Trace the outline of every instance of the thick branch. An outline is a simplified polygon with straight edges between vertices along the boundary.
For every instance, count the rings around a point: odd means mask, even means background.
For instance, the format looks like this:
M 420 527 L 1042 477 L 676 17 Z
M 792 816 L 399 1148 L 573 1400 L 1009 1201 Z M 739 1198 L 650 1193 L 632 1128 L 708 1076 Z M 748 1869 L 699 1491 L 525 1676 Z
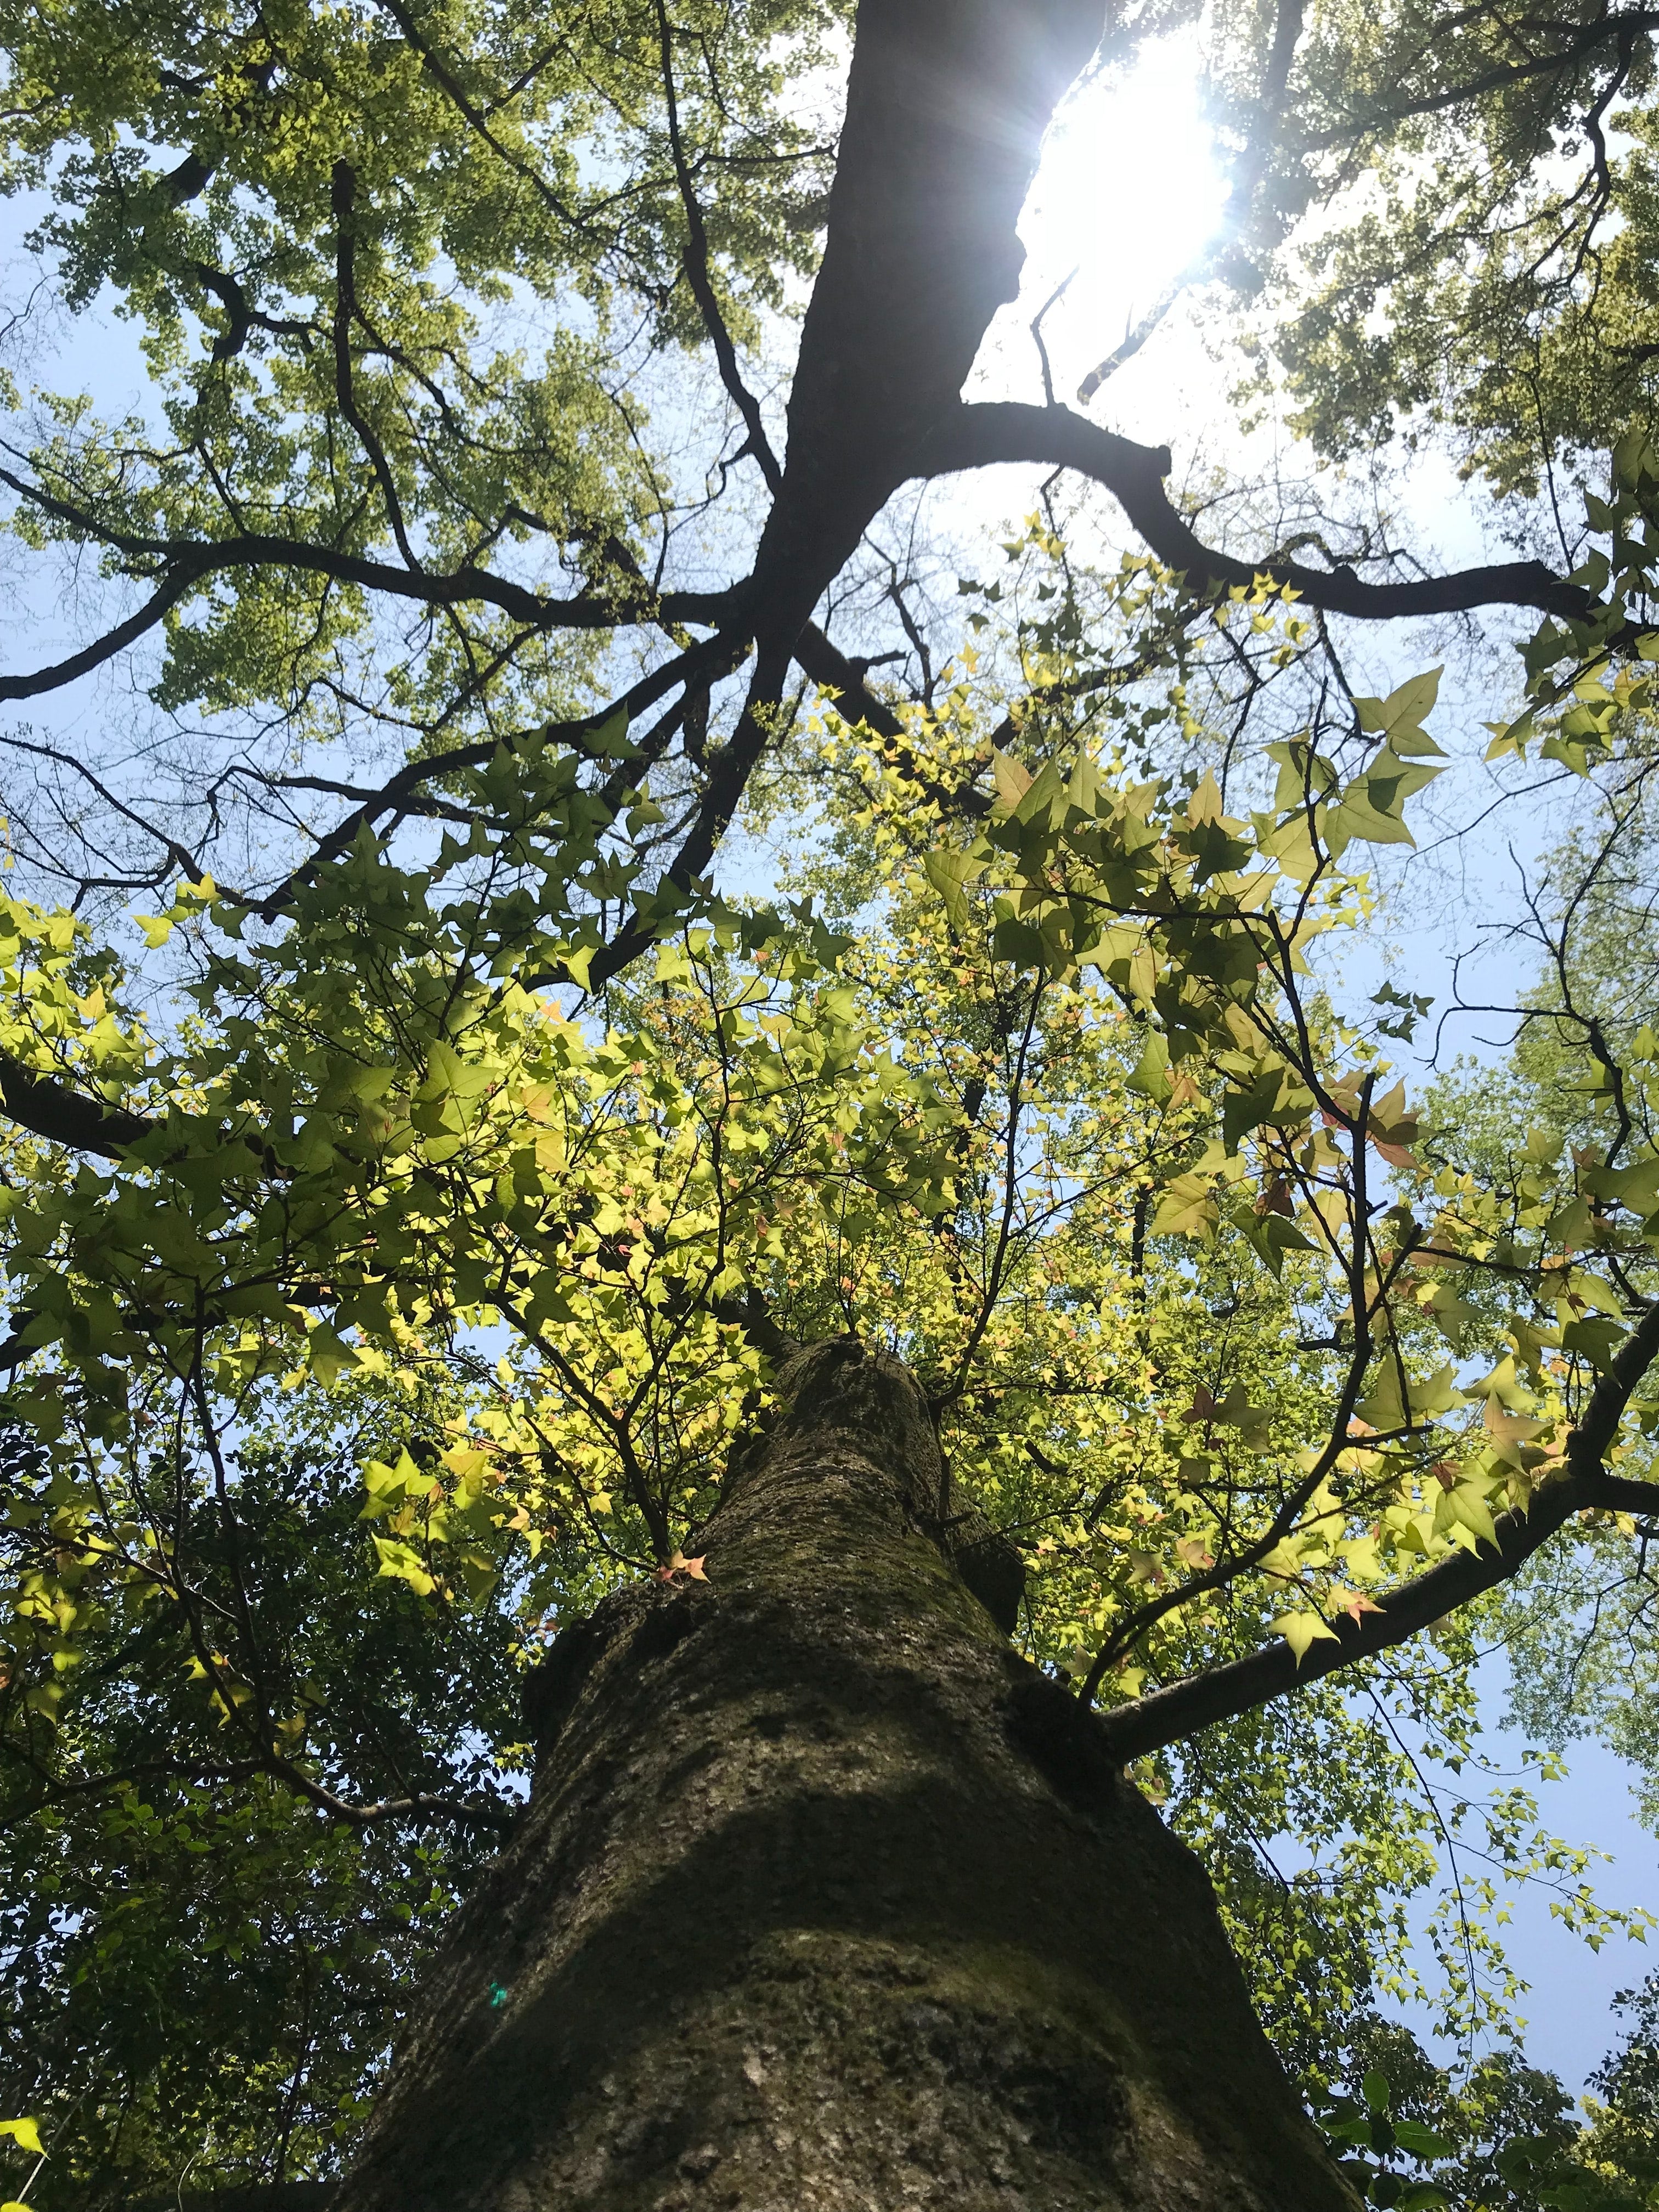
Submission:
M 1377 1610 L 1333 1623 L 1336 1638 L 1315 1641 L 1299 1662 L 1283 1639 L 1241 1660 L 1172 1685 L 1108 1713 L 1102 1723 L 1112 1755 L 1126 1763 L 1394 1646 L 1510 1578 L 1573 1514 L 1588 1510 L 1659 1510 L 1659 1488 L 1607 1476 L 1603 1465 L 1631 1397 L 1659 1352 L 1659 1307 L 1650 1310 L 1601 1377 L 1566 1445 L 1566 1473 L 1539 1487 L 1527 1512 L 1507 1512 L 1495 1521 L 1497 1543 L 1474 1553 L 1459 1552 L 1380 1601 Z M 1633 1504 L 1636 1492 L 1645 1493 L 1645 1504 Z
M 1015 228 L 1052 111 L 1099 43 L 1104 0 L 861 0 L 823 263 L 805 322 L 790 403 L 787 462 L 740 605 L 759 651 L 749 697 L 732 737 L 714 761 L 702 802 L 665 879 L 684 890 L 706 868 L 772 735 L 791 659 L 837 679 L 850 668 L 822 639 L 804 636 L 814 607 L 886 500 L 905 479 L 927 425 L 953 404 L 996 307 L 1017 295 L 1023 250 Z M 653 942 L 650 928 L 634 922 L 592 961 L 588 975 L 594 988 L 616 975 Z
M 1582 620 L 1594 605 L 1590 595 L 1534 561 L 1498 563 L 1406 582 L 1369 583 L 1345 567 L 1326 571 L 1268 556 L 1258 562 L 1238 560 L 1205 545 L 1171 501 L 1164 485 L 1171 464 L 1168 449 L 1143 446 L 1099 427 L 1066 408 L 1000 403 L 958 406 L 942 416 L 919 445 L 911 474 L 927 478 L 999 464 L 1024 463 L 1074 470 L 1110 490 L 1152 553 L 1199 591 L 1249 587 L 1259 576 L 1291 587 L 1309 604 L 1328 612 L 1376 621 L 1460 612 L 1486 605 L 1518 605 Z
M 49 1078 L 33 1073 L 9 1054 L 0 1052 L 0 1114 L 46 1140 L 118 1160 L 129 1148 L 153 1132 L 157 1124 L 76 1091 Z
M 837 693 L 842 714 L 848 722 L 862 723 L 880 736 L 896 739 L 904 736 L 903 725 L 890 708 L 867 688 L 861 666 L 844 655 L 817 623 L 808 623 L 801 631 L 794 645 L 794 660 L 817 686 Z
M 800 1342 L 784 1331 L 773 1316 L 763 1294 L 751 1285 L 742 1299 L 728 1297 L 712 1299 L 709 1309 L 718 1319 L 740 1328 L 753 1345 L 778 1368 L 799 1355 L 804 1347 Z
M 168 575 L 138 611 L 82 651 L 65 660 L 26 675 L 0 678 L 0 700 L 19 700 L 38 696 L 74 681 L 106 662 L 162 620 L 197 580 L 197 572 L 185 568 Z
M 805 323 L 788 410 L 789 433 L 785 474 L 757 556 L 754 605 L 763 645 L 774 634 L 786 653 L 874 516 L 913 469 L 912 458 L 930 422 L 955 403 L 992 316 L 1017 295 L 1024 251 L 1016 228 L 1048 121 L 1058 101 L 1090 59 L 1105 27 L 1105 0 L 861 0 L 823 257 Z
M 714 757 L 702 801 L 663 881 L 684 893 L 708 867 L 719 842 L 736 813 L 747 784 L 773 734 L 791 658 L 787 651 L 774 650 L 758 656 L 744 709 L 729 742 Z M 651 927 L 635 920 L 592 957 L 588 970 L 590 989 L 597 989 L 624 969 L 656 940 Z

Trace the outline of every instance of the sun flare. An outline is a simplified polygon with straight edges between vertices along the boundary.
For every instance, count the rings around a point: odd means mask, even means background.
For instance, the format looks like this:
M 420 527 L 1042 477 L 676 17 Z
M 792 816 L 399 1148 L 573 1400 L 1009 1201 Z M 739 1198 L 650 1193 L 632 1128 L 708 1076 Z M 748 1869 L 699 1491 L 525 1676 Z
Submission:
M 1019 227 L 1028 253 L 1018 312 L 1024 321 L 1074 270 L 1067 293 L 1045 325 L 1061 387 L 1118 344 L 1127 325 L 1156 305 L 1218 229 L 1227 186 L 1203 107 L 1193 40 L 1177 33 L 1148 46 L 1131 68 L 1086 83 L 1062 111 L 1049 134 Z

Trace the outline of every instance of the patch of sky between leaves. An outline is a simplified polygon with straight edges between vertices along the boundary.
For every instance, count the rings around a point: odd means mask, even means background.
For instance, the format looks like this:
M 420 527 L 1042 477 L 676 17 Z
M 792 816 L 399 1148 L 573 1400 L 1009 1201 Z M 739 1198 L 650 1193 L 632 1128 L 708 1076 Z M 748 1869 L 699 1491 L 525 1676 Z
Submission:
M 1596 1950 L 1553 1914 L 1547 1881 L 1517 1883 L 1504 1898 L 1511 1916 L 1500 1931 L 1506 1956 L 1530 1988 L 1516 2008 L 1524 2024 L 1522 2040 L 1528 2062 L 1555 2073 L 1574 2099 L 1583 2094 L 1594 2068 L 1620 2039 L 1620 2021 L 1611 2008 L 1618 1993 L 1639 1985 L 1656 1966 L 1655 1946 L 1615 1932 Z M 1601 1905 L 1629 1910 L 1659 1906 L 1659 1884 L 1655 1881 L 1655 1839 L 1637 1819 L 1637 1771 L 1609 1747 L 1586 1735 L 1567 1744 L 1565 1774 L 1549 1780 L 1533 1771 L 1519 1777 L 1538 1799 L 1539 1826 L 1572 1843 L 1591 1844 L 1606 1856 L 1585 1877 Z M 1482 1662 L 1478 1676 L 1482 1711 L 1489 1729 L 1483 1748 L 1495 1765 L 1516 1772 L 1522 1739 L 1501 1723 L 1509 1696 L 1507 1661 L 1496 1652 Z M 1425 2041 L 1440 2063 L 1455 2063 L 1458 2055 L 1452 2045 L 1427 2033 L 1422 2008 L 1385 2005 Z M 1493 1870 L 1469 1852 L 1462 1871 L 1472 1882 Z

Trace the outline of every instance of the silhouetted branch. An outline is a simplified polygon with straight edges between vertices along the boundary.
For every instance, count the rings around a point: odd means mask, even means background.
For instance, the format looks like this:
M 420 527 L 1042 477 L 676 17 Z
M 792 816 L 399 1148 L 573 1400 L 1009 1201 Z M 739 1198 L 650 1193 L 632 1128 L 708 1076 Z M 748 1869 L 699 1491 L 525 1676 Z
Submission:
M 1490 605 L 1521 605 L 1582 621 L 1594 605 L 1589 594 L 1535 560 L 1497 563 L 1409 581 L 1370 583 L 1344 567 L 1322 571 L 1267 555 L 1257 562 L 1240 560 L 1205 545 L 1170 499 L 1164 483 L 1172 465 L 1169 449 L 1143 446 L 1089 422 L 1069 409 L 997 403 L 961 405 L 941 417 L 917 448 L 912 474 L 927 478 L 1003 463 L 1021 462 L 1071 469 L 1110 490 L 1152 553 L 1200 592 L 1250 586 L 1260 578 L 1290 587 L 1316 608 L 1364 619 L 1382 620 L 1458 612 Z
M 82 1093 L 53 1079 L 33 1073 L 7 1053 L 0 1052 L 0 1114 L 46 1140 L 119 1160 L 133 1145 L 155 1130 L 158 1124 Z
M 67 684 L 105 663 L 160 623 L 198 580 L 198 571 L 182 565 L 163 580 L 141 609 L 82 651 L 64 661 L 22 676 L 0 677 L 0 700 L 19 700 L 35 696 Z

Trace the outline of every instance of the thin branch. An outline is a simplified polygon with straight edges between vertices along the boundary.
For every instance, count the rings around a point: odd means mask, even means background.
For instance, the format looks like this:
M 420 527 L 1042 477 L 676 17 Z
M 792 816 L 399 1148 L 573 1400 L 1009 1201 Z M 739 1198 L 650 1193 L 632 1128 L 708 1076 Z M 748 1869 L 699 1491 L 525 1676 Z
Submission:
M 352 369 L 349 332 L 356 316 L 356 173 L 349 162 L 337 160 L 331 170 L 331 210 L 336 222 L 336 281 L 332 332 L 337 404 L 363 447 L 379 483 L 390 526 L 407 567 L 418 574 L 423 568 L 409 540 L 402 505 L 387 455 L 380 440 L 356 403 Z
M 1052 407 L 1056 404 L 1050 361 L 1042 327 L 1048 314 L 1066 293 L 1079 272 L 1079 264 L 1075 265 L 1043 302 L 1030 325 L 1030 333 L 1038 353 L 1046 405 Z
M 1377 129 L 1389 129 L 1402 121 L 1444 112 L 1538 76 L 1568 72 L 1610 39 L 1620 42 L 1659 27 L 1659 13 L 1638 9 L 1628 14 L 1600 13 L 1565 50 L 1518 63 L 1501 64 L 1441 91 L 1376 106 L 1369 113 L 1297 141 L 1291 149 L 1297 154 L 1326 151 Z
M 745 448 L 755 459 L 774 494 L 781 483 L 782 470 L 767 435 L 758 403 L 743 380 L 733 342 L 713 286 L 708 233 L 683 144 L 672 60 L 672 34 L 664 0 L 658 0 L 660 56 L 671 149 L 687 224 L 687 243 L 682 263 L 714 351 L 722 383 L 743 417 L 748 434 Z
M 472 130 L 513 172 L 525 180 L 557 217 L 575 230 L 585 228 L 575 211 L 548 183 L 538 168 L 515 155 L 490 129 L 485 115 L 461 87 L 454 70 L 418 29 L 410 10 L 396 0 L 378 0 L 378 4 L 395 21 L 412 50 L 420 57 L 423 67 Z

